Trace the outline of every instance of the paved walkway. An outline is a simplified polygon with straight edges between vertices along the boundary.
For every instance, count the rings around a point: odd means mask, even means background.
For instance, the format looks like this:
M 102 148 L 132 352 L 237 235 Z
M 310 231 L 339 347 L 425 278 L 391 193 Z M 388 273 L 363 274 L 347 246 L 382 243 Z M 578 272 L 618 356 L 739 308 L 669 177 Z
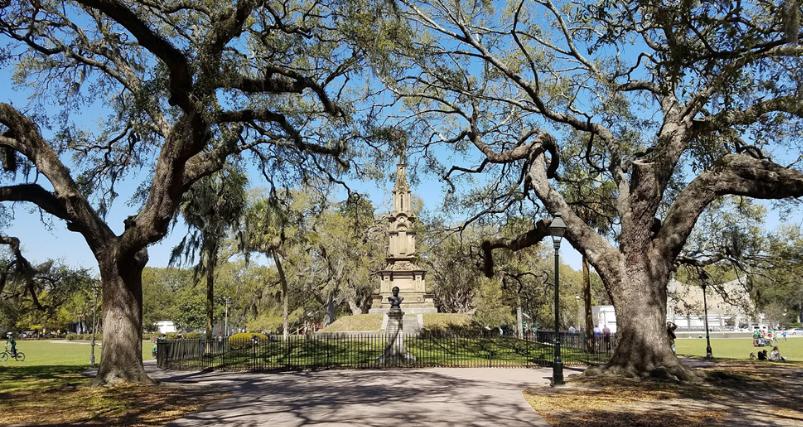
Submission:
M 437 427 L 442 426 L 549 426 L 524 399 L 522 391 L 531 386 L 549 384 L 551 369 L 495 369 L 449 368 L 381 370 L 337 370 L 314 372 L 270 373 L 203 373 L 158 370 L 151 360 L 144 365 L 152 378 L 168 382 L 210 384 L 232 392 L 232 397 L 189 416 L 175 421 L 167 426 L 263 426 L 282 427 L 305 426 L 381 426 L 396 425 Z M 565 375 L 575 372 L 567 369 Z

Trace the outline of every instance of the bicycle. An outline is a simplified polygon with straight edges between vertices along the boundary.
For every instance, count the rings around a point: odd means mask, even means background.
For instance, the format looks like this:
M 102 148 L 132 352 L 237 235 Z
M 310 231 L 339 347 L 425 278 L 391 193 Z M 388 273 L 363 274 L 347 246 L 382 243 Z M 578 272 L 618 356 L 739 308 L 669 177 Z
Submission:
M 0 354 L 0 362 L 4 362 L 8 360 L 11 356 L 10 353 L 7 348 L 1 353 Z M 21 361 L 20 362 L 25 360 L 25 354 L 19 351 L 17 351 L 15 356 L 12 357 L 17 361 Z

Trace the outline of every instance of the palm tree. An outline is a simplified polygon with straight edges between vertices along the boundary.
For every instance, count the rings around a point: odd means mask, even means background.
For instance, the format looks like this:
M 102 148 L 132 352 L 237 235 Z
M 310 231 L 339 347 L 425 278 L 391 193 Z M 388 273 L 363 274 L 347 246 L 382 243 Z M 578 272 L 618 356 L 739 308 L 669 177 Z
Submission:
M 262 253 L 273 260 L 277 270 L 282 289 L 283 323 L 283 337 L 286 341 L 289 336 L 289 288 L 282 262 L 288 248 L 298 237 L 295 217 L 297 216 L 292 209 L 292 192 L 285 190 L 281 199 L 274 191 L 269 195 L 256 198 L 245 211 L 245 222 L 243 232 L 240 238 L 242 248 L 245 253 L 254 252 Z
M 211 340 L 214 318 L 214 282 L 219 250 L 230 229 L 237 227 L 245 207 L 247 178 L 237 167 L 229 164 L 219 172 L 198 181 L 185 193 L 180 211 L 189 228 L 188 233 L 171 252 L 170 265 L 182 264 L 182 262 L 193 264 L 197 253 L 200 259 L 194 269 L 196 278 L 205 275 L 207 284 L 206 313 L 206 338 Z

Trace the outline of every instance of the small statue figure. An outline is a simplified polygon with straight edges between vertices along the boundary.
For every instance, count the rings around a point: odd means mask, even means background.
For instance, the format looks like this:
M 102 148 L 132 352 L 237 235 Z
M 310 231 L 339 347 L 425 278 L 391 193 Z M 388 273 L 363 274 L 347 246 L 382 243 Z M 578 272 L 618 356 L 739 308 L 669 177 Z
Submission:
M 400 308 L 400 305 L 404 299 L 404 298 L 398 296 L 399 292 L 399 288 L 395 285 L 392 289 L 392 296 L 387 298 L 390 303 L 392 308 Z

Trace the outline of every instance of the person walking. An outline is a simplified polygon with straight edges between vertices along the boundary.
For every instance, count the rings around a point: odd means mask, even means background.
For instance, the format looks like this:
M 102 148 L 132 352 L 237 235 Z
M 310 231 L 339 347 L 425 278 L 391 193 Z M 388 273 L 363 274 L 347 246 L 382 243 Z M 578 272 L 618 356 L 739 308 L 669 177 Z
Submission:
M 606 324 L 602 330 L 603 336 L 603 340 L 605 344 L 605 348 L 607 352 L 611 350 L 610 339 L 611 341 L 611 331 L 607 325 Z

